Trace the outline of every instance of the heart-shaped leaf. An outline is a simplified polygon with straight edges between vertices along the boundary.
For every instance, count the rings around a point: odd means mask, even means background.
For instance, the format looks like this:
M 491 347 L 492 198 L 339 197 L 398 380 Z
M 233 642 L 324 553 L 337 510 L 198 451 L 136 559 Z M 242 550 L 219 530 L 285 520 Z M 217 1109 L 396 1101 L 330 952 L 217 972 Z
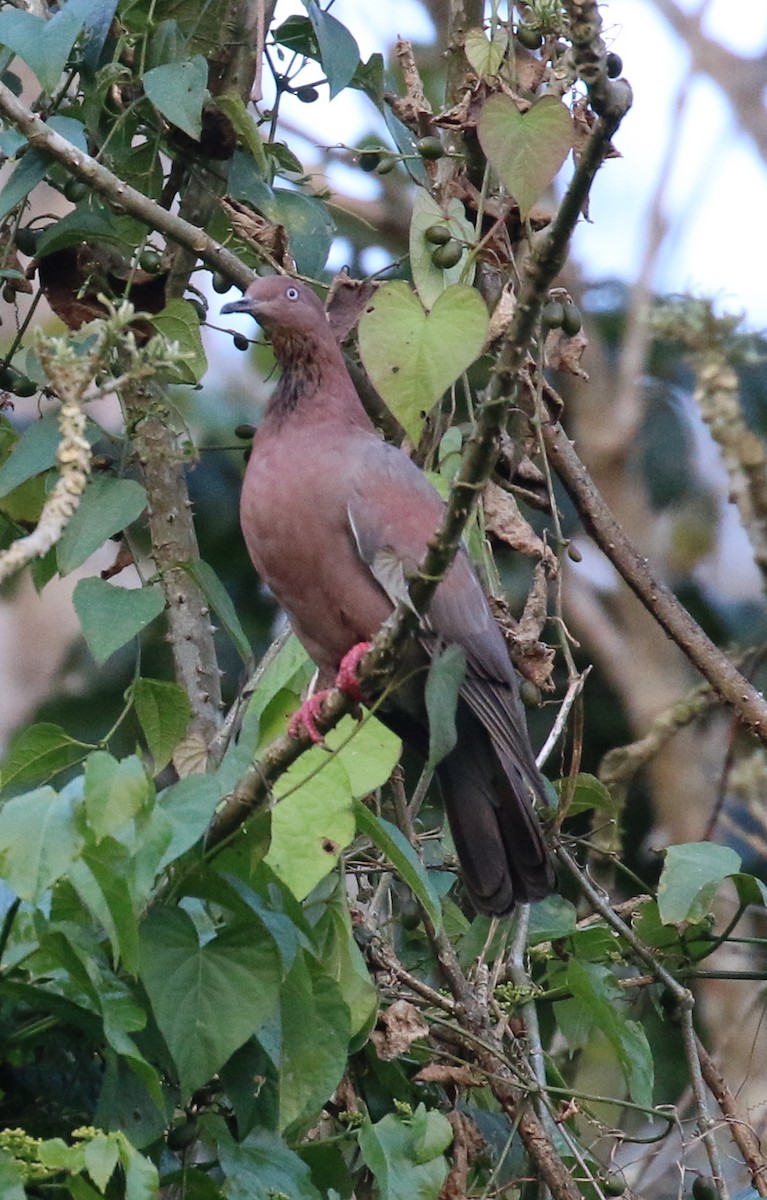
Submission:
M 453 285 L 439 296 L 428 315 L 417 297 L 403 281 L 392 281 L 378 290 L 362 318 L 359 329 L 359 348 L 362 361 L 371 380 L 390 409 L 415 444 L 419 439 L 426 416 L 447 389 L 478 357 L 484 345 L 489 321 L 486 305 L 477 291 L 465 285 Z
M 556 176 L 573 144 L 573 125 L 570 113 L 566 106 L 553 96 L 543 96 L 524 113 L 520 112 L 513 100 L 504 94 L 494 94 L 484 105 L 478 125 L 479 140 L 488 160 L 517 202 L 524 220 L 535 203 Z
M 469 29 L 465 34 L 464 49 L 467 59 L 478 76 L 483 77 L 493 76 L 497 73 L 504 58 L 508 41 L 508 35 L 505 29 L 498 27 L 494 32 L 491 40 L 483 30 L 478 28 Z
M 159 588 L 148 586 L 137 589 L 128 589 L 112 585 L 95 576 L 79 581 L 74 591 L 73 601 L 86 642 L 97 663 L 101 665 L 117 650 L 138 634 L 164 610 L 164 596 Z

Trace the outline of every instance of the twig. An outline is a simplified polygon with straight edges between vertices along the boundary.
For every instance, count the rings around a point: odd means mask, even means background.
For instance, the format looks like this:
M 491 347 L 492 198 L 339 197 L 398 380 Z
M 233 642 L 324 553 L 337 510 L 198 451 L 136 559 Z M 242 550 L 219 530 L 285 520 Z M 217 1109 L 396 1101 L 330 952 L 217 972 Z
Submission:
M 739 1114 L 735 1098 L 723 1077 L 700 1040 L 696 1037 L 696 1048 L 704 1081 L 715 1098 L 724 1116 L 733 1139 L 737 1145 L 751 1173 L 753 1185 L 760 1196 L 767 1197 L 767 1162 L 758 1138 L 751 1125 Z
M 705 1146 L 714 1181 L 721 1200 L 729 1200 L 729 1192 L 723 1172 L 718 1148 L 714 1134 L 715 1123 L 708 1112 L 708 1106 L 693 1020 L 693 1009 L 694 1003 L 690 996 L 690 1002 L 682 1005 L 680 1013 L 683 1043 L 689 1070 L 690 1081 L 697 1112 L 697 1126 Z

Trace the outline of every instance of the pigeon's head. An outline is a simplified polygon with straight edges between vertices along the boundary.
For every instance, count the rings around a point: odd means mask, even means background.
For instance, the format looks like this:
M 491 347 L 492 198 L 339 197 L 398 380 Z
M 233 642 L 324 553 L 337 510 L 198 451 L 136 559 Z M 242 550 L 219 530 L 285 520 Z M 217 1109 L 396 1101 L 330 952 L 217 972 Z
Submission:
M 317 336 L 318 329 L 327 329 L 327 321 L 322 303 L 308 286 L 288 276 L 257 277 L 241 298 L 222 307 L 222 314 L 245 312 L 251 314 L 269 335 L 276 332 Z

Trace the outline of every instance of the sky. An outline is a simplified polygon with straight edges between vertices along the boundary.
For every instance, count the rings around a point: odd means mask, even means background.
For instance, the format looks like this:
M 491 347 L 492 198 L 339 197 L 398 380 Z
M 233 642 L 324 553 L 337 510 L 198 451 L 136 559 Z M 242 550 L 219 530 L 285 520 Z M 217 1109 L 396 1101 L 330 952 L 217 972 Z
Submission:
M 647 217 L 660 176 L 667 175 L 660 202 L 669 226 L 651 283 L 659 291 L 692 291 L 713 297 L 721 310 L 743 312 L 750 328 L 767 328 L 767 293 L 760 270 L 755 269 L 755 239 L 762 224 L 758 214 L 767 212 L 767 169 L 748 138 L 738 133 L 727 101 L 717 87 L 700 77 L 691 82 L 680 123 L 672 118 L 677 95 L 687 78 L 688 54 L 683 44 L 647 0 L 607 0 L 601 7 L 606 42 L 623 58 L 624 72 L 634 91 L 634 105 L 615 139 L 622 158 L 607 161 L 594 185 L 590 224 L 583 222 L 574 236 L 574 253 L 587 277 L 635 279 L 645 254 Z M 416 42 L 433 40 L 433 29 L 421 6 L 413 0 L 391 0 L 377 5 L 365 0 L 336 0 L 332 11 L 356 36 L 363 58 L 400 35 Z M 767 0 L 711 0 L 706 6 L 705 31 L 739 53 L 752 56 L 767 48 Z M 303 106 L 293 101 L 294 118 L 314 133 L 315 144 L 327 144 L 329 127 L 333 132 L 332 140 L 350 143 L 372 130 L 371 106 L 346 90 L 332 102 Z M 332 165 L 328 172 L 338 187 L 362 195 L 375 195 L 376 182 L 355 169 Z M 278 17 L 305 11 L 298 0 L 279 0 Z M 677 0 L 686 9 L 695 11 L 700 4 Z

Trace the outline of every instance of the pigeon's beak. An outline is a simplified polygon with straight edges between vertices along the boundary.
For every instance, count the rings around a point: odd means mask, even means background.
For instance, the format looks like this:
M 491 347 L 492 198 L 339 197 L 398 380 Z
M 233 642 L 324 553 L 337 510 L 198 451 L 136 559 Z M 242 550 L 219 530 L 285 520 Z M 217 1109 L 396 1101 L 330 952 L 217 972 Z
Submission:
M 245 312 L 252 314 L 254 313 L 252 302 L 246 295 L 237 300 L 225 304 L 220 310 L 221 314 L 225 314 Z

